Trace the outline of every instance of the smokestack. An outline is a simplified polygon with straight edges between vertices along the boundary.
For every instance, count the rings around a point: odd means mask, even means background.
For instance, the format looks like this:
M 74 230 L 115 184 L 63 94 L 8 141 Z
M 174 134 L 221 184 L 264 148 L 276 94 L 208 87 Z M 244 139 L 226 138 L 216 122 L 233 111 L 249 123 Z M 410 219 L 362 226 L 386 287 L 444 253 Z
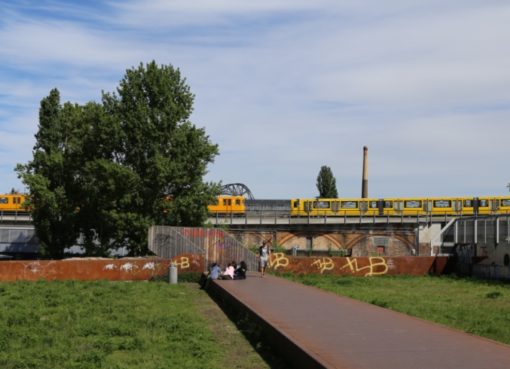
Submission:
M 363 146 L 363 162 L 362 183 L 362 190 L 361 197 L 363 198 L 367 198 L 368 196 L 368 150 L 367 146 Z

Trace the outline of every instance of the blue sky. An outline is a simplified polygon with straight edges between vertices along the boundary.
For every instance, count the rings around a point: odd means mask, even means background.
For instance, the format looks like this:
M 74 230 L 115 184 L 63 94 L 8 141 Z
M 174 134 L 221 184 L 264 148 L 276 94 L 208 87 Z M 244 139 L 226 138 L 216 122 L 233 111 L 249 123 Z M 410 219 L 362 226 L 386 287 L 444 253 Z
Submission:
M 510 152 L 510 2 L 490 0 L 388 0 L 328 1 L 276 0 L 120 1 L 0 1 L 0 192 L 24 188 L 14 172 L 15 164 L 30 161 L 38 122 L 39 101 L 55 86 L 60 90 L 62 100 L 80 103 L 100 100 L 101 91 L 114 91 L 126 69 L 152 60 L 179 68 L 196 96 L 192 123 L 204 128 L 221 153 L 210 167 L 206 180 L 246 183 L 257 198 L 316 197 L 316 177 L 322 165 L 328 165 L 334 173 L 341 197 L 360 196 L 363 145 L 369 147 L 369 193 L 370 197 L 508 195 L 508 159 Z

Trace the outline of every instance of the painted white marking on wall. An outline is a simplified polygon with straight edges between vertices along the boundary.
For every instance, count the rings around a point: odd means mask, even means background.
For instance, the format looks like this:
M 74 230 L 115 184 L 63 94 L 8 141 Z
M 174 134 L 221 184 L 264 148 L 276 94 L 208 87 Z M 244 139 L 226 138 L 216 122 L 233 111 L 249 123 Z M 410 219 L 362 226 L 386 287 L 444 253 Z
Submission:
M 125 263 L 119 268 L 123 271 L 129 272 L 133 271 L 136 267 L 137 266 L 131 263 Z
M 144 264 L 142 269 L 145 270 L 155 270 L 155 263 L 153 262 L 147 262 L 149 263 Z
M 108 264 L 104 266 L 103 269 L 104 270 L 112 270 L 116 269 L 116 265 L 114 264 Z

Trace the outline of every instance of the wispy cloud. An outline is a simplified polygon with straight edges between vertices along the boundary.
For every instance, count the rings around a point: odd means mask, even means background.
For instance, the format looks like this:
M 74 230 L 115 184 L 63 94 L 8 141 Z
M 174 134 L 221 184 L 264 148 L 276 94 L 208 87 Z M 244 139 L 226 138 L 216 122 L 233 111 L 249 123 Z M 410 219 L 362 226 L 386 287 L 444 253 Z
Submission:
M 503 170 L 508 150 L 510 99 L 510 53 L 505 46 L 510 42 L 510 7 L 505 1 L 457 0 L 446 2 L 437 0 L 404 1 L 268 1 L 230 0 L 208 1 L 106 1 L 73 3 L 48 0 L 15 2 L 0 1 L 5 15 L 0 22 L 0 132 L 4 141 L 0 169 L 5 191 L 20 185 L 9 166 L 30 158 L 36 126 L 39 101 L 54 87 L 59 88 L 63 99 L 82 103 L 99 99 L 101 90 L 113 91 L 126 68 L 154 59 L 180 68 L 196 96 L 193 122 L 205 127 L 213 142 L 219 143 L 221 154 L 210 168 L 207 179 L 247 183 L 258 197 L 316 196 L 315 179 L 321 165 L 330 165 L 338 181 L 341 195 L 359 195 L 362 146 L 370 146 L 370 192 L 375 196 L 435 194 L 439 195 L 505 193 L 508 179 Z

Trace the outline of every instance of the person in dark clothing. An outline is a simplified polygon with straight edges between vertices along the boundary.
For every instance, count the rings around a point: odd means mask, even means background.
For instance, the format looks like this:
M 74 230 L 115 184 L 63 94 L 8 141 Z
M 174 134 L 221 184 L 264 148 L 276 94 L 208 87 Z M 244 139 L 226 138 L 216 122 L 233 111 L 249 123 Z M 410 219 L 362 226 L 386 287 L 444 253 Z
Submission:
M 245 261 L 241 261 L 234 273 L 234 279 L 237 280 L 242 279 L 246 279 L 247 263 L 246 265 Z

